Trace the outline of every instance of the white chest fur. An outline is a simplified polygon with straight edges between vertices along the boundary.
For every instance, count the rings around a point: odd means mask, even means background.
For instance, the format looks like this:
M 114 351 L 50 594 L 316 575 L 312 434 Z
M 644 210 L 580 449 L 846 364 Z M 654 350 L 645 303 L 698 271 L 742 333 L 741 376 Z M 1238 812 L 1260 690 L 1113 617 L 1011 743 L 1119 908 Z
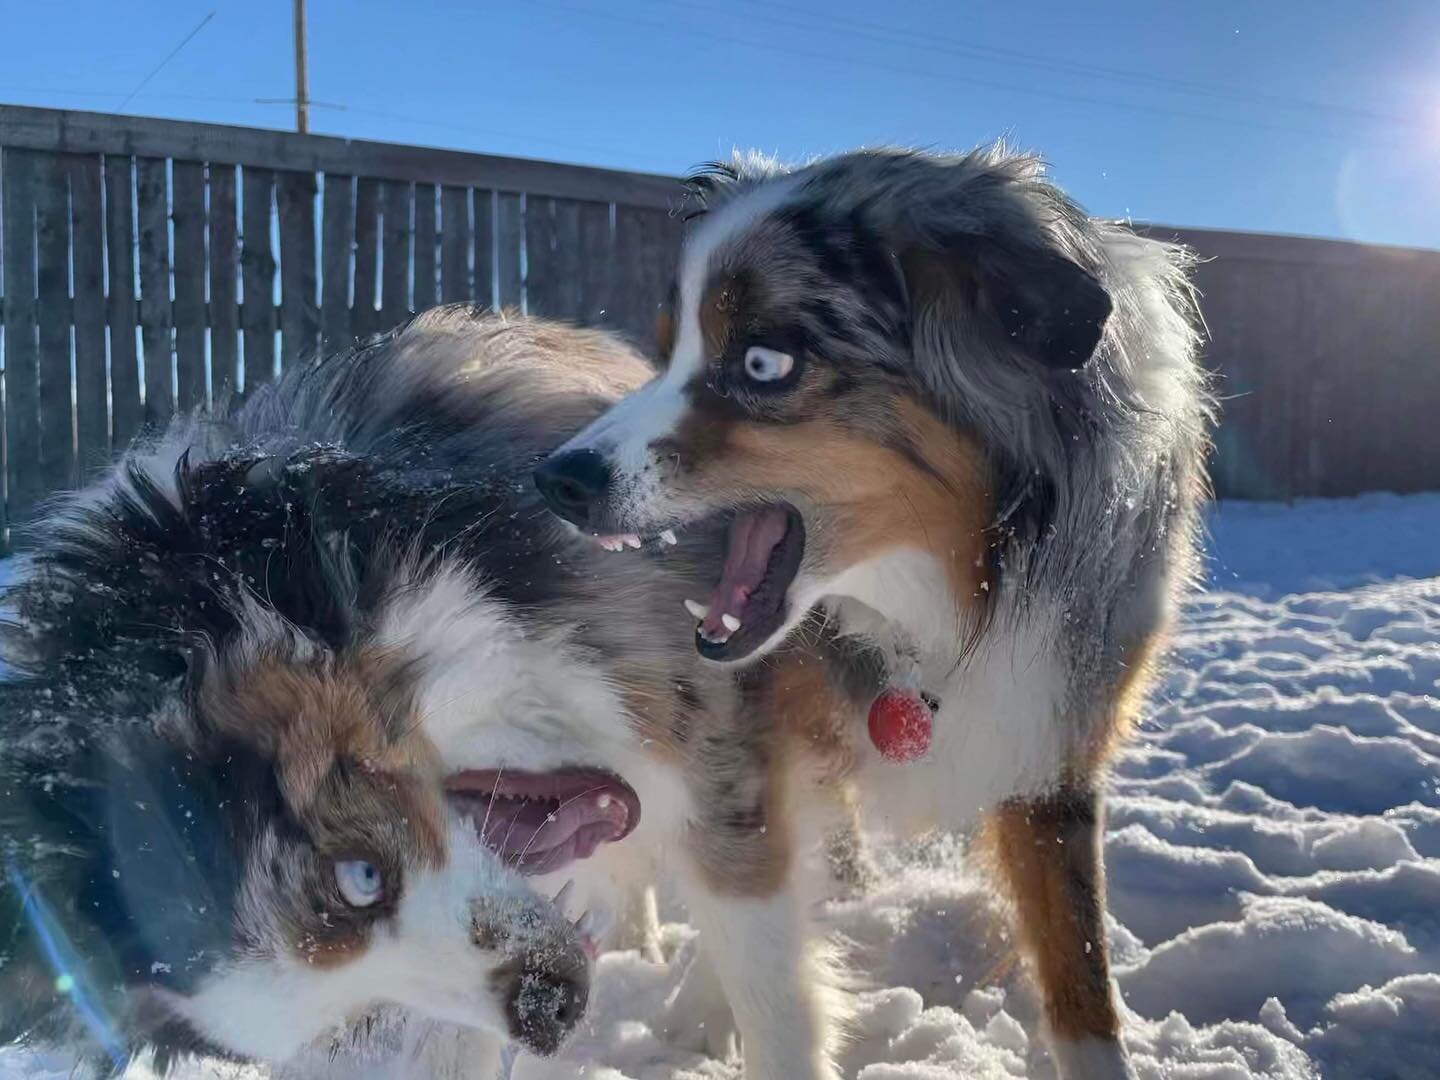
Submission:
M 847 632 L 867 637 L 898 657 L 908 652 L 918 659 L 921 685 L 940 701 L 929 752 L 921 760 L 900 764 L 885 762 L 858 731 L 860 790 L 867 824 L 900 833 L 932 827 L 961 828 L 1007 797 L 1042 792 L 1055 786 L 1071 742 L 1065 717 L 1068 674 L 1044 611 L 1030 611 L 1022 618 L 995 617 L 971 655 L 958 662 L 968 623 L 949 600 L 950 592 L 926 555 L 906 553 L 852 571 L 844 585 L 852 599 L 836 606 Z

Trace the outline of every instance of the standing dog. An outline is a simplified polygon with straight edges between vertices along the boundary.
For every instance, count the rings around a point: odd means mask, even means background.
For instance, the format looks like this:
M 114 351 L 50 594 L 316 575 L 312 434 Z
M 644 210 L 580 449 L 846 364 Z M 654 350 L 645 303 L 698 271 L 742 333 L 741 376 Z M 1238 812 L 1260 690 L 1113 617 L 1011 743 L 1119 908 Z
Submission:
M 708 602 L 692 600 L 696 649 L 708 659 L 732 664 L 771 654 L 816 608 L 878 675 L 874 686 L 900 685 L 933 706 L 933 742 L 922 761 L 889 766 L 851 736 L 852 769 L 868 809 L 888 824 L 962 826 L 981 819 L 1043 997 L 1055 1056 L 1064 1077 L 1122 1077 L 1127 1072 L 1104 946 L 1100 787 L 1105 760 L 1137 714 L 1179 595 L 1192 578 L 1211 405 L 1200 366 L 1185 253 L 1089 217 L 1046 180 L 1035 159 L 988 149 L 954 157 L 895 151 L 854 152 L 787 173 L 745 160 L 697 178 L 705 208 L 689 237 L 661 332 L 664 373 L 575 436 L 537 472 L 537 482 L 558 514 L 595 534 L 643 537 L 722 517 L 730 535 Z M 761 894 L 714 904 L 701 928 L 721 941 L 715 954 L 743 1039 L 751 1080 L 833 1076 L 823 1045 L 833 1021 L 791 938 L 806 935 L 805 915 L 778 874 Z M 803 802 L 779 790 L 770 799 L 793 815 Z

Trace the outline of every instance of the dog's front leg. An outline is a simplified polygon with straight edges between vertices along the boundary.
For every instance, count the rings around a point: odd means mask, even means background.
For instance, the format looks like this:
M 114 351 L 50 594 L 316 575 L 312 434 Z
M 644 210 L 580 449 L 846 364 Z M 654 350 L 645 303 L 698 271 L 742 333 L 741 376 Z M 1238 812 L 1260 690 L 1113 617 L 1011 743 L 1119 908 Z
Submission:
M 1101 850 L 1101 810 L 1099 793 L 1088 785 L 1065 786 L 1050 795 L 1007 801 L 994 812 L 991 837 L 996 868 L 1014 903 L 1018 933 L 1043 997 L 1056 1064 L 1062 1080 L 1126 1080 L 1132 1076 L 1119 1039 L 1120 1023 L 1111 990 L 1104 922 L 1104 889 Z
M 788 880 L 767 895 L 724 895 L 717 893 L 708 873 L 702 872 L 686 891 L 691 916 L 700 934 L 700 946 L 718 975 L 730 1003 L 739 1035 L 747 1080 L 837 1080 L 839 1074 L 831 1060 L 836 993 L 827 985 L 826 972 L 818 957 L 802 891 Z

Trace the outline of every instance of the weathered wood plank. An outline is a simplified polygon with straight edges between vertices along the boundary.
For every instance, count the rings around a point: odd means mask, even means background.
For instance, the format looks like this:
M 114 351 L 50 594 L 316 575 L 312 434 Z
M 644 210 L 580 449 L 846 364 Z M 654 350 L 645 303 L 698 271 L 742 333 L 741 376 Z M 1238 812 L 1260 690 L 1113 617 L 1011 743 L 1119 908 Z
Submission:
M 527 196 L 525 203 L 525 309 L 529 314 L 556 318 L 560 304 L 560 258 L 557 247 L 558 241 L 555 213 L 555 200 L 547 197 Z
M 36 271 L 38 295 L 40 435 L 40 479 L 48 492 L 75 485 L 71 357 L 69 274 L 70 234 L 68 178 L 64 160 L 58 155 L 47 155 L 40 168 L 41 183 L 36 206 Z
M 36 170 L 41 158 L 36 152 L 6 147 L 3 151 L 4 296 L 5 390 L 5 423 L 7 490 L 4 524 L 9 528 L 27 520 L 44 488 L 36 464 L 40 458 L 36 284 L 35 271 L 35 222 Z
M 556 271 L 554 317 L 577 323 L 581 312 L 581 259 L 580 204 L 573 200 L 554 200 L 554 214 Z
M 90 469 L 107 461 L 109 450 L 109 426 L 106 377 L 106 323 L 103 239 L 105 234 L 102 207 L 100 158 L 92 155 L 66 155 L 65 162 L 71 192 L 76 452 L 78 478 L 83 480 Z
M 376 307 L 380 290 L 380 181 L 363 175 L 356 184 L 356 281 L 354 310 L 351 314 L 351 332 L 357 337 L 369 337 L 380 325 Z
M 178 411 L 187 412 L 208 401 L 208 384 L 206 376 L 205 237 L 205 177 L 203 163 L 177 160 L 172 167 L 172 197 L 174 292 L 173 317 L 175 332 L 176 372 L 176 400 Z
M 616 317 L 612 323 L 648 354 L 653 351 L 655 319 L 671 280 L 678 255 L 681 225 L 666 212 L 626 206 L 616 206 L 615 255 L 622 292 Z
M 470 193 L 465 189 L 446 185 L 441 191 L 441 210 L 440 297 L 445 304 L 470 300 L 472 288 L 469 267 L 469 251 L 471 243 L 471 227 L 468 201 Z
M 577 319 L 582 326 L 608 325 L 615 277 L 613 236 L 611 226 L 611 207 L 606 203 L 584 202 L 579 207 L 579 237 L 577 249 L 578 268 L 575 277 L 580 295 Z
M 381 269 L 382 281 L 379 327 L 381 331 L 388 331 L 404 320 L 411 310 L 409 283 L 411 264 L 411 184 L 400 181 L 386 181 L 383 186 L 382 201 L 383 222 L 382 227 Z
M 109 331 L 111 416 L 111 442 L 114 449 L 125 449 L 139 432 L 143 423 L 139 361 L 136 339 L 136 248 L 132 159 L 119 155 L 109 155 L 104 158 L 105 188 L 105 239 L 108 273 L 108 298 L 106 312 Z
M 352 334 L 363 339 L 375 333 L 378 325 L 377 304 L 378 299 L 380 182 L 370 177 L 361 177 L 357 182 L 354 231 L 355 243 L 354 300 L 352 315 Z
M 240 387 L 238 285 L 240 266 L 237 220 L 236 173 L 232 165 L 211 163 L 208 172 L 209 194 L 208 221 L 209 249 L 209 306 L 212 394 L 217 402 L 227 398 Z
M 328 353 L 348 345 L 351 339 L 350 275 L 354 241 L 354 181 L 349 174 L 329 173 L 324 176 L 322 222 L 321 279 L 321 328 L 322 350 Z
M 499 309 L 521 309 L 523 295 L 523 283 L 521 257 L 524 234 L 523 209 L 520 195 L 503 191 L 496 194 L 496 257 Z
M 436 185 L 417 183 L 414 190 L 414 245 L 413 306 L 416 313 L 435 306 L 437 298 L 437 269 L 436 264 L 437 248 Z
M 288 171 L 277 174 L 277 196 L 280 236 L 282 366 L 287 367 L 297 362 L 313 358 L 317 351 L 319 328 L 315 226 L 316 179 L 313 173 Z
M 478 189 L 473 192 L 472 218 L 473 224 L 473 246 L 472 250 L 473 276 L 470 299 L 481 308 L 491 308 L 494 304 L 495 233 L 494 228 L 494 193 L 485 189 Z
M 276 262 L 272 243 L 272 200 L 275 174 L 269 169 L 245 167 L 242 171 L 242 240 L 241 269 L 243 293 L 241 320 L 244 354 L 244 389 L 247 393 L 273 377 L 276 362 L 274 293 Z
M 64 110 L 0 106 L 0 145 L 89 153 L 132 154 L 238 164 L 275 170 L 349 173 L 383 178 L 532 193 L 552 197 L 590 199 L 669 209 L 682 194 L 681 184 L 673 177 L 493 156 L 275 131 Z
M 167 163 L 164 159 L 136 158 L 136 181 L 138 237 L 137 249 L 140 287 L 140 314 L 145 398 L 143 414 L 145 427 L 157 428 L 168 422 L 174 407 L 172 377 L 173 358 L 168 225 Z

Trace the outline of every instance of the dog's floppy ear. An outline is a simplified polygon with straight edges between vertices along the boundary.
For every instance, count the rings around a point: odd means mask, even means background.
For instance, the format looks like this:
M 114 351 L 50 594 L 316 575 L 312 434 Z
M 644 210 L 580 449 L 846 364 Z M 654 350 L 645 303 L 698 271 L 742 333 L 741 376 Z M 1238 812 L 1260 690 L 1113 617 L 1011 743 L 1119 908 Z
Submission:
M 974 323 L 1008 341 L 1034 361 L 1050 369 L 1075 370 L 1084 367 L 1093 357 L 1112 309 L 1111 298 L 1097 277 L 1062 255 L 1046 249 L 1009 249 L 994 239 L 972 235 L 954 234 L 900 252 L 900 261 L 915 318 L 927 313 Z

